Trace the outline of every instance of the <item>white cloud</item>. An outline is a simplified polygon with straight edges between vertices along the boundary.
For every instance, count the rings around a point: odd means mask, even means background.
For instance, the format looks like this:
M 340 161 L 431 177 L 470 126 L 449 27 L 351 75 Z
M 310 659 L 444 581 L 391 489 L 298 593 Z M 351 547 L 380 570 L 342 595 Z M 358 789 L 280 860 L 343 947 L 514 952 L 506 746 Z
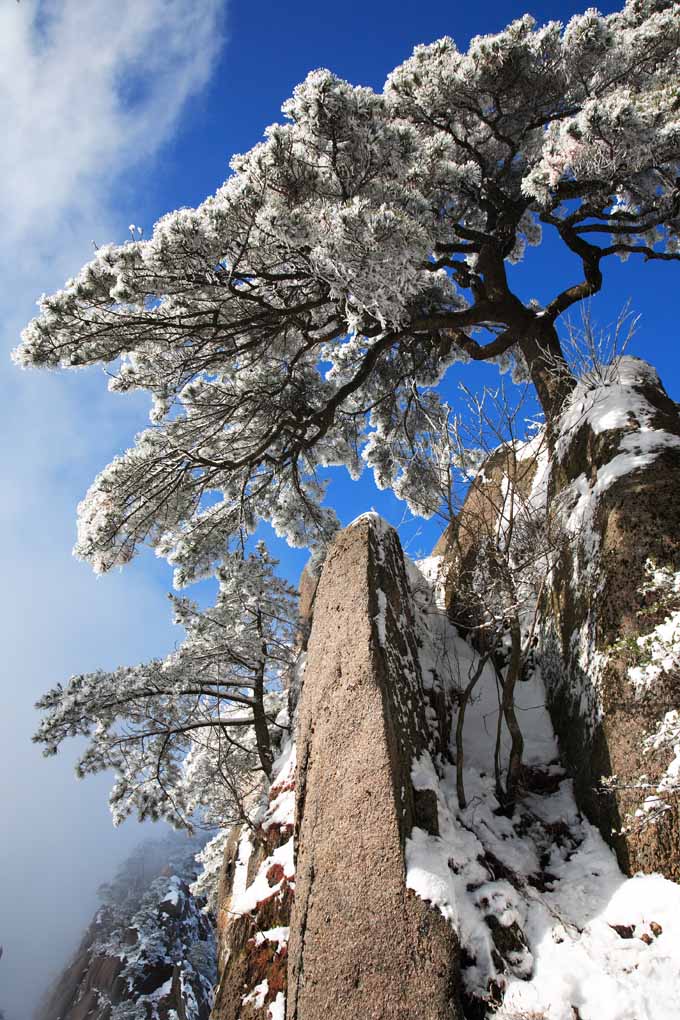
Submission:
M 72 237 L 75 228 L 93 220 L 114 179 L 125 169 L 155 153 L 177 120 L 188 97 L 207 83 L 219 48 L 221 0 L 117 0 L 116 4 L 103 0 L 48 0 L 42 3 L 26 0 L 19 5 L 4 3 L 0 8 L 0 122 L 3 126 L 0 154 L 0 221 L 3 225 L 3 242 L 30 244 L 29 259 L 64 227 Z
M 163 595 L 167 582 L 160 563 L 150 556 L 121 575 L 98 580 L 69 556 L 75 529 L 75 505 L 94 475 L 128 442 L 145 417 L 142 401 L 109 398 L 98 372 L 48 376 L 14 369 L 8 356 L 41 291 L 55 289 L 89 257 L 92 237 L 103 241 L 118 235 L 131 216 L 116 205 L 116 191 L 123 185 L 137 211 L 145 209 L 144 175 L 160 171 L 153 162 L 181 119 L 187 100 L 209 82 L 221 46 L 224 0 L 24 0 L 20 3 L 0 2 L 0 331 L 3 337 L 0 364 L 0 563 L 0 648 L 0 733 L 3 818 L 0 852 L 0 939 L 5 951 L 0 967 L 0 1006 L 11 1020 L 28 1017 L 48 970 L 61 964 L 93 906 L 96 887 L 141 834 L 132 826 L 113 833 L 106 809 L 106 780 L 76 783 L 72 775 L 73 754 L 43 762 L 29 738 L 37 723 L 31 705 L 46 688 L 76 671 L 131 662 L 164 652 L 175 641 Z

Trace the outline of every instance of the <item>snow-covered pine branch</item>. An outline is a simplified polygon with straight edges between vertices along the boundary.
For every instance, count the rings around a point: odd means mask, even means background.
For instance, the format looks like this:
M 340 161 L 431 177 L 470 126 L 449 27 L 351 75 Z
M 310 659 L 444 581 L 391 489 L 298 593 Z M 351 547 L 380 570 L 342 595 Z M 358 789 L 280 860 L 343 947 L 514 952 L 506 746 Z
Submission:
M 392 477 L 390 440 L 409 418 L 413 388 L 437 384 L 454 359 L 516 358 L 527 369 L 550 420 L 574 385 L 554 325 L 560 314 L 601 288 L 606 258 L 640 255 L 644 261 L 680 259 L 679 120 L 680 5 L 670 0 L 629 0 L 620 12 L 604 16 L 592 8 L 563 25 L 556 21 L 540 27 L 527 14 L 496 35 L 474 38 L 465 53 L 449 38 L 416 49 L 412 57 L 390 74 L 381 93 L 348 84 L 325 69 L 312 72 L 283 106 L 285 123 L 268 127 L 263 142 L 232 160 L 232 174 L 216 194 L 196 209 L 181 209 L 160 219 L 149 238 L 99 248 L 94 258 L 62 291 L 42 299 L 40 314 L 26 329 L 15 357 L 21 365 L 76 367 L 96 363 L 110 364 L 112 390 L 145 389 L 153 395 L 152 427 L 98 476 L 81 506 L 77 552 L 101 571 L 128 560 L 141 542 L 148 542 L 175 564 L 180 585 L 210 573 L 229 537 L 265 518 L 293 544 L 322 546 L 337 520 L 323 505 L 322 468 L 339 463 L 358 475 L 367 449 L 377 475 Z M 506 265 L 521 261 L 525 246 L 541 244 L 541 230 L 553 231 L 576 258 L 577 278 L 543 307 L 521 300 L 508 279 Z
M 262 773 L 269 775 L 273 759 L 271 727 L 278 712 L 279 694 L 293 660 L 293 634 L 296 623 L 296 603 L 292 589 L 274 574 L 275 565 L 261 543 L 255 553 L 244 558 L 236 554 L 226 558 L 217 573 L 219 591 L 215 605 L 204 612 L 187 598 L 172 598 L 176 622 L 183 626 L 187 635 L 178 649 L 163 660 L 72 677 L 67 686 L 58 685 L 41 698 L 38 705 L 46 714 L 34 739 L 44 746 L 44 754 L 53 755 L 67 737 L 84 736 L 89 740 L 76 769 L 81 776 L 113 768 L 117 778 L 110 798 L 115 823 L 135 812 L 139 817 L 165 818 L 178 825 L 188 825 L 197 817 L 210 826 L 241 817 L 247 797 L 260 787 Z

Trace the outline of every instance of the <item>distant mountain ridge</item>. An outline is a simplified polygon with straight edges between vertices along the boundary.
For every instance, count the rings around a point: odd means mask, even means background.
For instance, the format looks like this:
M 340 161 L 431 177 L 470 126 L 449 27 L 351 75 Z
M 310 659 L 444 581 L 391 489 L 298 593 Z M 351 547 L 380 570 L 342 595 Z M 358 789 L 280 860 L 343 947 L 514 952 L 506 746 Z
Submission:
M 191 894 L 189 886 L 198 871 L 194 856 L 202 844 L 175 834 L 166 840 L 143 843 L 124 865 L 112 883 L 101 887 L 102 903 L 85 934 L 77 953 L 48 992 L 34 1016 L 35 1020 L 132 1020 L 208 1020 L 212 1002 L 212 990 L 215 980 L 215 946 L 211 922 L 203 910 L 204 902 Z

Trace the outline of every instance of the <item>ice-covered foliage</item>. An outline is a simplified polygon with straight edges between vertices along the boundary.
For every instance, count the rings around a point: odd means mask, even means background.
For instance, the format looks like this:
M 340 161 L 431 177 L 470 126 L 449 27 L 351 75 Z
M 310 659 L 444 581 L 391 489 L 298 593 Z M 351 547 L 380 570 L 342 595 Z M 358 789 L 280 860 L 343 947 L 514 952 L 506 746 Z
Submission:
M 561 765 L 538 668 L 517 685 L 516 698 L 525 737 L 522 794 L 510 818 L 497 801 L 491 765 L 499 704 L 495 672 L 487 662 L 465 718 L 465 780 L 470 802 L 462 809 L 457 798 L 455 767 L 424 754 L 413 763 L 412 782 L 417 790 L 432 790 L 437 799 L 438 835 L 415 826 L 406 844 L 407 886 L 440 911 L 455 928 L 462 946 L 462 976 L 466 1014 L 510 1020 L 574 1020 L 652 1020 L 675 1015 L 680 997 L 679 886 L 657 874 L 625 878 L 597 830 L 578 812 L 571 783 Z M 417 612 L 424 673 L 433 667 L 431 648 L 439 648 L 437 667 L 442 674 L 444 663 L 461 679 L 473 674 L 481 658 L 441 613 Z M 428 584 L 427 570 L 419 582 L 422 589 Z M 439 597 L 434 590 L 429 605 L 436 606 Z M 510 737 L 505 730 L 501 736 L 507 747 Z
M 99 955 L 114 956 L 123 962 L 121 977 L 129 989 L 136 992 L 134 999 L 112 1005 L 111 1020 L 154 1020 L 164 1014 L 159 1011 L 164 999 L 170 999 L 174 984 L 180 991 L 180 998 L 187 1020 L 197 1020 L 207 1016 L 216 977 L 215 946 L 211 926 L 201 909 L 202 903 L 191 895 L 186 881 L 174 875 L 156 879 L 142 897 L 124 929 L 117 928 L 94 949 Z M 148 991 L 141 991 L 157 982 L 157 986 Z
M 553 413 L 571 386 L 553 323 L 567 308 L 601 288 L 603 259 L 640 253 L 645 260 L 678 258 L 679 57 L 680 7 L 670 0 L 628 0 L 622 11 L 604 16 L 592 8 L 568 21 L 539 27 L 527 14 L 496 35 L 475 37 L 464 52 L 449 37 L 421 47 L 389 76 L 382 92 L 352 85 L 325 70 L 313 71 L 282 107 L 286 122 L 269 126 L 261 143 L 232 161 L 232 174 L 218 192 L 196 209 L 181 209 L 160 219 L 149 238 L 104 247 L 60 292 L 42 298 L 39 315 L 27 328 L 15 357 L 20 364 L 73 367 L 108 364 L 112 390 L 146 389 L 153 397 L 152 427 L 98 476 L 81 505 L 77 552 L 101 571 L 128 560 L 145 540 L 177 566 L 180 584 L 210 571 L 230 536 L 266 519 L 293 544 L 322 545 L 337 520 L 323 504 L 323 466 L 342 463 L 355 475 L 367 459 L 381 484 L 391 484 L 405 470 L 404 489 L 417 488 L 419 479 L 408 477 L 408 438 L 422 426 L 411 398 L 414 388 L 435 386 L 454 359 L 500 359 L 502 369 L 514 360 L 516 377 L 531 375 L 547 413 Z M 554 231 L 580 261 L 584 277 L 541 308 L 513 294 L 504 266 L 520 261 L 526 245 L 540 244 L 544 229 Z
M 290 722 L 287 709 L 283 707 L 274 720 L 275 731 L 280 735 L 279 744 L 280 753 L 273 764 L 271 782 L 266 796 L 253 796 L 247 805 L 249 826 L 255 827 L 260 823 L 265 830 L 273 825 L 292 829 L 294 818 L 294 795 L 295 747 L 290 736 Z M 229 792 L 220 793 L 219 781 L 206 793 L 204 811 L 218 829 L 217 833 L 208 841 L 195 858 L 202 868 L 191 887 L 193 893 L 207 902 L 206 910 L 217 912 L 220 874 L 224 863 L 224 852 L 232 829 L 228 824 L 230 816 Z
M 37 702 L 46 714 L 34 739 L 44 745 L 44 754 L 54 755 L 65 738 L 82 735 L 89 740 L 76 768 L 80 776 L 113 768 L 117 779 L 110 797 L 116 824 L 134 811 L 141 817 L 166 818 L 176 825 L 187 825 L 197 816 L 204 824 L 222 826 L 242 816 L 248 797 L 260 788 L 262 771 L 269 774 L 273 758 L 272 742 L 278 743 L 282 727 L 274 725 L 280 706 L 280 692 L 293 659 L 293 632 L 296 620 L 296 603 L 292 589 L 274 574 L 275 565 L 261 544 L 252 556 L 229 555 L 217 572 L 219 591 L 215 605 L 204 612 L 188 599 L 172 597 L 176 620 L 187 632 L 183 643 L 164 660 L 73 677 L 66 686 L 59 684 Z
M 220 874 L 224 863 L 224 854 L 228 838 L 231 830 L 227 828 L 219 830 L 217 834 L 210 839 L 196 856 L 197 863 L 201 865 L 201 870 L 191 888 L 193 894 L 204 899 L 208 910 L 215 914 L 218 907 L 218 894 Z
M 177 837 L 153 845 L 149 850 L 143 844 L 110 887 L 103 889 L 107 922 L 91 950 L 92 956 L 114 957 L 122 963 L 119 985 L 129 991 L 121 1000 L 118 994 L 111 1004 L 110 1020 L 153 1020 L 172 1007 L 184 1008 L 187 1020 L 203 1020 L 209 1014 L 216 975 L 216 949 L 211 924 L 202 910 L 203 902 L 190 894 L 189 885 L 196 875 L 195 855 L 201 844 Z M 148 867 L 146 859 L 166 857 L 161 873 L 153 878 L 154 869 Z M 100 995 L 99 1008 L 105 1010 L 106 993 Z

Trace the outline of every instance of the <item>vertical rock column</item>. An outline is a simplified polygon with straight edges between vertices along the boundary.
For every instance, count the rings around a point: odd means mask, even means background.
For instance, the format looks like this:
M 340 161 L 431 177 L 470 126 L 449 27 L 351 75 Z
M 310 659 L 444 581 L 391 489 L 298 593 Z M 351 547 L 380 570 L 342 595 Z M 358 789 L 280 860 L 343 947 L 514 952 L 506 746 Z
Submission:
M 431 810 L 415 801 L 410 776 L 412 758 L 433 745 L 425 720 L 425 707 L 409 591 L 398 535 L 375 515 L 367 515 L 339 535 L 326 561 L 316 594 L 304 684 L 299 709 L 296 844 L 296 887 L 289 946 L 287 1020 L 455 1020 L 457 1016 L 458 944 L 454 932 L 441 915 L 405 888 L 404 844 L 414 824 L 437 826 Z
M 627 675 L 637 638 L 661 622 L 664 614 L 648 615 L 641 587 L 646 580 L 645 563 L 650 558 L 674 571 L 680 570 L 680 408 L 668 397 L 655 371 L 640 360 L 625 358 L 626 397 L 630 408 L 625 423 L 595 430 L 586 420 L 572 430 L 565 452 L 553 471 L 556 493 L 570 485 L 600 486 L 605 490 L 597 502 L 591 528 L 576 537 L 554 578 L 551 601 L 552 624 L 544 637 L 542 664 L 551 714 L 565 763 L 574 777 L 576 801 L 616 851 L 621 868 L 629 874 L 657 872 L 680 882 L 680 798 L 671 794 L 667 811 L 653 825 L 635 819 L 621 832 L 622 825 L 644 799 L 646 791 L 635 788 L 642 778 L 653 788 L 673 757 L 668 747 L 654 751 L 647 743 L 666 712 L 680 709 L 680 686 L 673 671 L 638 691 Z M 607 794 L 601 789 L 602 777 L 616 776 L 615 790 Z M 623 460 L 626 471 L 617 470 Z

